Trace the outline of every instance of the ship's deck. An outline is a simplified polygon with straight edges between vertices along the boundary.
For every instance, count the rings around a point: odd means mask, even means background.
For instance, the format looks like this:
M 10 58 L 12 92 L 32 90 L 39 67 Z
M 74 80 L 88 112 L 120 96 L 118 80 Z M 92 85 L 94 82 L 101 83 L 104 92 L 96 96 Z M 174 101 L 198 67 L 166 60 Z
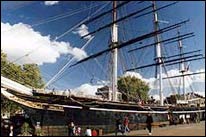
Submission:
M 15 95 L 20 98 L 33 102 L 40 103 L 44 103 L 52 105 L 61 105 L 62 107 L 69 106 L 81 107 L 83 109 L 99 110 L 110 111 L 115 111 L 119 112 L 123 111 L 128 112 L 136 112 L 147 113 L 150 111 L 152 111 L 156 113 L 168 113 L 168 110 L 173 111 L 188 111 L 203 110 L 206 108 L 204 107 L 199 108 L 195 107 L 189 107 L 183 106 L 185 107 L 175 106 L 158 106 L 153 104 L 138 105 L 137 103 L 117 102 L 113 102 L 105 100 L 95 99 L 97 98 L 92 98 L 80 97 L 72 95 L 70 96 L 59 95 L 40 93 L 35 92 L 34 91 L 33 96 L 27 95 L 13 91 L 10 90 L 9 92 Z

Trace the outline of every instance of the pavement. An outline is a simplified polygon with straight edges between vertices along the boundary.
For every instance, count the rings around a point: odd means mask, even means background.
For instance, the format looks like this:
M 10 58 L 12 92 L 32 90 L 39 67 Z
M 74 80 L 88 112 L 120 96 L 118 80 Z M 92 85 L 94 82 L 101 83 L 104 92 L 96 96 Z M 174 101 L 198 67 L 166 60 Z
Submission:
M 205 136 L 205 121 L 202 121 L 199 123 L 186 124 L 180 125 L 176 125 L 168 126 L 160 128 L 160 127 L 152 129 L 152 136 Z M 125 134 L 124 136 L 145 136 L 149 136 L 148 134 L 148 130 L 136 130 L 134 131 L 130 131 L 130 132 Z M 113 133 L 111 134 L 104 135 L 107 136 L 115 136 L 115 134 Z M 118 133 L 118 136 L 123 136 L 121 133 Z

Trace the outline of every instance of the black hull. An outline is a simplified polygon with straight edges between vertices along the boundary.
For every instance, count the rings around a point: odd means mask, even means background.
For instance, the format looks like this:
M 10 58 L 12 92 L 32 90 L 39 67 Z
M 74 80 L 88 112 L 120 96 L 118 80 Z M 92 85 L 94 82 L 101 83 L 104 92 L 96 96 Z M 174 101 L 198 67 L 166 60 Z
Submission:
M 143 126 L 137 126 L 144 123 L 145 123 L 147 113 L 152 113 L 153 119 L 155 124 L 159 125 L 162 123 L 169 123 L 168 114 L 175 119 L 179 120 L 179 115 L 184 115 L 191 112 L 191 114 L 198 113 L 201 119 L 205 119 L 205 108 L 189 107 L 173 107 L 167 108 L 169 107 L 147 106 L 140 106 L 136 104 L 115 102 L 110 102 L 81 98 L 57 96 L 44 96 L 46 97 L 38 96 L 30 96 L 19 94 L 20 93 L 11 92 L 16 96 L 26 101 L 30 101 L 31 104 L 39 103 L 41 107 L 35 108 L 31 106 L 20 104 L 29 116 L 33 125 L 36 126 L 37 122 L 40 122 L 43 130 L 44 135 L 67 135 L 68 131 L 67 130 L 67 126 L 69 122 L 73 121 L 76 125 L 80 126 L 84 130 L 86 127 L 102 129 L 104 133 L 114 132 L 115 128 L 115 122 L 117 118 L 123 119 L 126 115 L 129 116 L 130 124 L 130 128 L 133 129 L 143 128 Z M 53 106 L 61 106 L 61 109 L 58 108 Z M 50 106 L 54 107 L 53 111 Z
M 33 124 L 36 125 L 37 122 L 40 122 L 42 127 L 48 127 L 49 125 L 50 130 L 53 126 L 55 128 L 60 127 L 66 131 L 67 133 L 67 126 L 70 121 L 74 121 L 75 125 L 76 125 L 80 126 L 83 130 L 87 127 L 89 126 L 91 128 L 102 129 L 105 133 L 114 132 L 115 126 L 115 120 L 117 117 L 122 119 L 123 121 L 124 116 L 127 115 L 129 116 L 130 124 L 130 128 L 135 129 L 137 129 L 137 124 L 144 123 L 145 123 L 147 114 L 129 113 L 121 112 L 101 111 L 95 111 L 80 109 L 67 109 L 66 108 L 64 112 L 60 112 L 45 110 L 36 110 L 28 108 L 24 108 L 26 113 L 27 114 L 28 114 Z M 153 118 L 155 122 L 166 122 L 168 121 L 167 114 L 153 114 Z M 47 129 L 45 129 L 45 132 L 47 132 Z M 62 133 L 58 133 L 61 134 L 62 136 Z
M 130 126 L 130 129 L 135 130 L 146 127 L 143 124 L 145 123 L 147 114 L 130 113 L 120 112 L 99 111 L 95 111 L 79 109 L 67 109 L 63 112 L 50 111 L 46 110 L 37 110 L 26 108 L 25 109 L 26 113 L 30 116 L 30 120 L 31 119 L 33 124 L 36 125 L 36 122 L 40 122 L 43 128 L 44 134 L 47 135 L 61 135 L 66 136 L 68 132 L 67 130 L 67 126 L 70 121 L 74 121 L 75 125 L 80 126 L 84 132 L 84 130 L 88 127 L 98 129 L 102 129 L 103 133 L 107 133 L 114 132 L 115 130 L 115 120 L 118 116 L 119 117 L 123 120 L 124 116 L 128 114 L 130 122 L 129 128 Z M 168 114 L 152 114 L 154 121 L 154 123 L 157 123 L 159 127 L 160 126 L 171 123 L 168 120 Z M 172 124 L 179 124 L 179 115 L 188 114 L 186 113 L 177 114 L 179 113 L 175 114 L 171 114 L 174 120 Z M 205 120 L 205 112 L 200 112 L 202 113 L 198 113 L 200 118 L 200 120 Z M 191 118 L 194 113 L 190 114 Z

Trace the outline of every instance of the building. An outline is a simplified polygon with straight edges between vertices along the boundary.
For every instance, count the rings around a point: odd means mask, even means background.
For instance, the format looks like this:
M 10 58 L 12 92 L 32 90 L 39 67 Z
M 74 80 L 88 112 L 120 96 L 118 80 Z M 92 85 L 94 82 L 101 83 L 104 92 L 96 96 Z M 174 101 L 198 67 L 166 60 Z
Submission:
M 112 100 L 112 93 L 111 89 L 107 86 L 103 86 L 105 87 L 98 88 L 96 94 L 96 95 L 100 96 L 104 99 Z M 117 93 L 117 101 L 121 101 L 122 99 L 122 93 L 118 92 Z
M 167 97 L 165 102 L 168 102 L 168 104 L 172 104 L 184 106 L 189 106 L 204 107 L 205 105 L 205 97 L 202 96 L 196 93 L 192 92 L 191 93 L 187 93 L 186 96 L 186 100 L 182 99 L 184 98 L 184 95 L 172 95 L 169 97 Z

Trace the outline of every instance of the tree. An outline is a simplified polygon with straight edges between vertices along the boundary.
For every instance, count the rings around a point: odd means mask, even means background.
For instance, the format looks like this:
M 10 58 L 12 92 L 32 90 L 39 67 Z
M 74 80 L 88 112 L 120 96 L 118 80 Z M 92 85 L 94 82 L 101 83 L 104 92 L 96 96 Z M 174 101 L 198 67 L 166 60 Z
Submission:
M 25 122 L 22 126 L 21 129 L 21 136 L 31 136 L 32 134 L 32 129 L 29 125 L 29 124 Z
M 119 78 L 118 83 L 118 89 L 123 95 L 122 94 L 122 99 L 125 101 L 137 101 L 137 97 L 138 98 L 142 100 L 147 101 L 148 99 L 148 94 L 149 88 L 148 84 L 140 79 L 139 79 L 135 77 L 127 76 L 128 77 L 123 77 Z
M 6 54 L 1 51 L 1 75 L 5 76 L 5 77 L 13 80 L 19 83 L 36 88 L 42 88 L 44 85 L 44 83 L 42 79 L 40 71 L 37 64 L 25 64 L 22 66 L 18 65 L 8 61 L 6 58 Z
M 26 64 L 22 66 L 18 65 L 8 61 L 7 59 L 7 55 L 1 51 L 1 75 L 12 80 L 24 85 L 29 86 L 36 88 L 42 88 L 44 85 L 44 83 L 42 79 L 40 71 L 37 65 L 35 64 Z M 16 104 L 10 101 L 5 98 L 1 97 L 1 112 L 7 112 L 12 114 L 18 110 L 22 109 Z
M 9 64 L 9 63 L 6 58 L 7 58 L 6 54 L 2 52 L 2 49 L 1 51 L 1 75 L 6 76 L 8 77 L 6 78 L 12 78 L 12 77 L 13 76 L 13 78 L 15 78 L 13 75 L 15 74 L 16 73 L 17 75 L 17 68 L 14 67 L 17 67 L 12 64 Z M 18 110 L 22 109 L 16 104 L 10 101 L 2 96 L 1 97 L 1 112 L 11 113 L 12 114 Z
M 37 64 L 24 64 L 23 67 L 23 75 L 25 79 L 25 81 L 24 81 L 26 85 L 29 85 L 36 88 L 42 88 L 44 85 L 43 81 L 41 77 L 41 73 L 40 72 Z

